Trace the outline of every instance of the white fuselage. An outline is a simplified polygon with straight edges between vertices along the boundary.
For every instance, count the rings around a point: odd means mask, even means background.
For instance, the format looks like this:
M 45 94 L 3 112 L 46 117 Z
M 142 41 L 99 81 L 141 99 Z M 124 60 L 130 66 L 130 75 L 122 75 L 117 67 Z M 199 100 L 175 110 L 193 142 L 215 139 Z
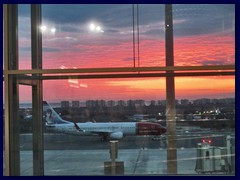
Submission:
M 70 123 L 62 124 L 56 124 L 53 126 L 47 126 L 48 129 L 56 132 L 69 134 L 84 135 L 94 135 L 94 134 L 98 135 L 102 133 L 106 133 L 121 132 L 125 135 L 136 135 L 136 124 L 135 122 L 119 123 L 76 123 L 79 127 L 82 130 L 77 130 L 74 124 L 75 123 L 68 122 Z

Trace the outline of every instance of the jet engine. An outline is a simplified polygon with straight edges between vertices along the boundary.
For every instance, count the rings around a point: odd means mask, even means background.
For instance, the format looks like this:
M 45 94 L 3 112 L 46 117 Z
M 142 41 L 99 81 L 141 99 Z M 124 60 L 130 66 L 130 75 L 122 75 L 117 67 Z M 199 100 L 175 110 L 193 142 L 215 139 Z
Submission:
M 114 132 L 110 134 L 110 139 L 122 139 L 123 137 L 123 133 L 121 132 Z

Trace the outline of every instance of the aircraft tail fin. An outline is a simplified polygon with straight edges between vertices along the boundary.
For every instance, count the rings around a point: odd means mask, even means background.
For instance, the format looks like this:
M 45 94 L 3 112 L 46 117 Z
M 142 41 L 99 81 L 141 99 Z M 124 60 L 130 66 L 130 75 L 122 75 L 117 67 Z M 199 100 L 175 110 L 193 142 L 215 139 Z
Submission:
M 43 101 L 43 112 L 45 119 L 47 125 L 62 124 L 66 123 L 70 123 L 70 122 L 63 120 L 55 110 L 45 101 Z

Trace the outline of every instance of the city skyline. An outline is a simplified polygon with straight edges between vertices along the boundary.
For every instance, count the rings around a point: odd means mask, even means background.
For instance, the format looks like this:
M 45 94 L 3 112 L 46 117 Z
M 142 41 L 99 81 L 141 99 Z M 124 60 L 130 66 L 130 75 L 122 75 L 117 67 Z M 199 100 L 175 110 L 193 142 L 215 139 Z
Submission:
M 52 101 L 48 101 L 49 104 L 57 104 L 59 105 L 63 103 L 70 107 L 75 106 L 86 106 L 87 103 L 92 104 L 106 104 L 104 105 L 109 106 L 124 105 L 125 106 L 132 103 L 135 104 L 139 104 L 143 105 L 148 106 L 152 104 L 159 105 L 166 105 L 166 99 L 161 99 L 153 100 L 155 99 L 149 100 L 137 99 L 119 100 L 115 100 L 93 99 L 92 99 L 84 101 L 85 100 L 66 100 Z M 214 99 L 208 98 L 202 98 L 190 100 L 191 99 L 175 99 L 176 105 L 183 105 L 200 104 L 213 103 L 211 104 L 224 103 L 230 103 L 235 102 L 235 97 L 229 97 L 227 98 L 212 98 Z M 20 102 L 20 105 L 31 105 L 31 102 Z M 4 102 L 3 105 L 4 107 Z

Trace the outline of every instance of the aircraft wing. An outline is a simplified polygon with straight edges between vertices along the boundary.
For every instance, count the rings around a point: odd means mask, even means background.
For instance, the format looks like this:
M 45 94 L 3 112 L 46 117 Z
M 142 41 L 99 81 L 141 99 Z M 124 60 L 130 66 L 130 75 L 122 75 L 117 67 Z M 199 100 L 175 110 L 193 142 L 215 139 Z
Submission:
M 80 128 L 77 124 L 78 123 L 74 123 L 75 128 L 79 131 L 82 132 L 86 132 L 94 134 L 99 134 L 100 135 L 107 134 L 105 135 L 112 133 L 112 131 L 110 130 L 105 130 L 107 129 L 103 130 L 97 130 L 97 129 L 93 131 L 84 130 Z
M 79 131 L 82 132 L 90 133 L 93 134 L 101 136 L 105 139 L 108 135 L 111 139 L 122 139 L 124 135 L 123 132 L 119 131 L 113 132 L 112 130 L 108 129 L 103 129 L 87 130 L 82 129 L 76 124 L 78 123 L 74 123 L 75 128 Z

